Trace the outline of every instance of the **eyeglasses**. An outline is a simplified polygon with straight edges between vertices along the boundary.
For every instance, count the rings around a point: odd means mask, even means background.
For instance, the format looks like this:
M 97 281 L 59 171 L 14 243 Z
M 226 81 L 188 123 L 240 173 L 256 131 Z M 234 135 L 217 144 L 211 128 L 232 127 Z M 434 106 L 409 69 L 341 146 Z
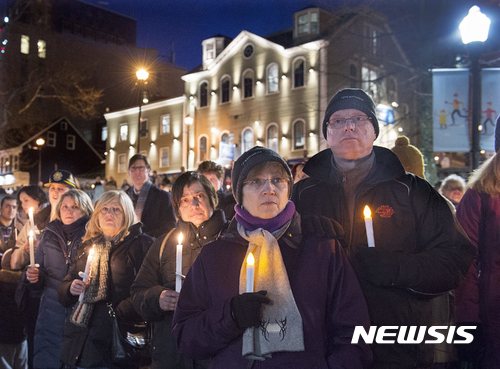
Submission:
M 285 188 L 289 182 L 287 178 L 283 178 L 278 177 L 274 178 L 257 178 L 249 180 L 244 181 L 243 184 L 249 187 L 250 189 L 255 190 L 259 190 L 263 188 L 265 184 L 269 182 L 272 185 L 276 188 L 280 189 L 281 190 Z
M 186 207 L 190 206 L 195 200 L 197 205 L 205 199 L 207 199 L 207 195 L 201 192 L 191 196 L 185 196 L 181 197 L 180 202 L 180 207 Z
M 121 208 L 117 207 L 103 207 L 100 209 L 100 213 L 103 215 L 112 214 L 110 215 L 116 216 L 120 215 L 124 212 L 123 211 Z
M 330 118 L 330 119 L 327 123 L 327 127 L 330 129 L 341 129 L 345 128 L 347 124 L 352 124 L 356 127 L 363 125 L 367 122 L 371 121 L 372 118 L 367 116 L 353 116 L 355 117 L 341 118 Z
M 145 166 L 132 166 L 128 169 L 131 171 L 144 171 L 148 168 Z

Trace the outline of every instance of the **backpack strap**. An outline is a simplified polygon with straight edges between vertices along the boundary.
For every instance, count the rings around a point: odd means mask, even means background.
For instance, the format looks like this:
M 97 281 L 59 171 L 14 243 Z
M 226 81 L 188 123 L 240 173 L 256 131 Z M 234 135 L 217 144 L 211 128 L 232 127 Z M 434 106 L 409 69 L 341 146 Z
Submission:
M 161 265 L 161 258 L 166 245 L 168 240 L 173 232 L 174 232 L 176 228 L 172 228 L 167 234 L 164 238 L 161 245 L 159 252 L 159 253 L 160 267 Z

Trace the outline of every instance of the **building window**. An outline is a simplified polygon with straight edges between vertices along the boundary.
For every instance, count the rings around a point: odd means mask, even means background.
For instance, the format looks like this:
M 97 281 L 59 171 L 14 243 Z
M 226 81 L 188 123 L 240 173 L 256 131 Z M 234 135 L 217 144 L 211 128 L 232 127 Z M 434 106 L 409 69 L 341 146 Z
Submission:
M 16 154 L 13 158 L 13 171 L 18 171 L 19 169 L 19 156 L 17 155 Z
M 275 93 L 279 92 L 279 76 L 278 78 L 279 71 L 278 66 L 276 63 L 272 63 L 267 67 L 266 71 L 267 87 L 267 93 L 272 94 L 270 93 Z
M 210 61 L 214 59 L 215 59 L 215 47 L 214 42 L 208 42 L 204 44 L 205 48 L 205 61 Z
M 199 106 L 202 107 L 206 107 L 208 104 L 208 83 L 206 82 L 204 82 L 200 84 L 199 93 Z
M 161 148 L 160 149 L 160 159 L 159 166 L 162 168 L 168 167 L 170 166 L 169 157 L 169 147 L 163 147 Z
M 386 87 L 387 85 L 387 99 L 389 103 L 396 102 L 397 102 L 398 98 L 397 87 L 397 82 L 395 78 L 391 76 L 387 78 Z
M 123 123 L 121 124 L 120 125 L 120 142 L 124 142 L 128 140 L 128 124 L 124 123 Z
M 37 44 L 38 50 L 38 57 L 44 59 L 46 58 L 46 42 L 43 40 L 38 40 Z
M 296 36 L 299 37 L 309 35 L 314 35 L 319 33 L 319 18 L 317 10 L 311 10 L 304 13 L 298 14 L 296 17 Z
M 244 89 L 243 98 L 249 98 L 253 97 L 254 79 L 254 72 L 251 70 L 247 70 L 243 75 L 243 87 Z
M 56 132 L 50 131 L 48 131 L 47 134 L 47 147 L 55 147 L 56 145 Z
M 107 126 L 103 126 L 101 130 L 101 141 L 103 141 L 103 142 L 107 140 L 108 135 L 108 131 Z
M 127 171 L 127 155 L 125 154 L 119 154 L 118 157 L 118 173 L 126 173 Z
M 372 26 L 370 25 L 366 25 L 365 27 L 365 31 L 366 47 L 368 50 L 372 55 L 376 55 L 380 53 L 380 47 L 379 40 L 380 34 L 378 30 Z
M 66 136 L 66 149 L 71 150 L 75 150 L 76 143 L 76 139 L 75 135 L 71 135 L 69 134 L 67 135 Z
M 368 66 L 362 66 L 362 89 L 369 93 L 375 100 L 380 100 L 379 93 L 378 78 L 378 74 L 375 70 Z
M 251 128 L 247 128 L 243 130 L 242 135 L 242 147 L 241 152 L 243 153 L 254 147 L 254 134 L 252 129 Z
M 66 121 L 62 121 L 60 124 L 60 127 L 61 131 L 67 131 L 68 125 Z
M 226 76 L 222 78 L 220 85 L 221 103 L 225 103 L 229 102 L 230 98 L 230 78 L 227 76 Z
M 161 133 L 162 135 L 169 134 L 170 132 L 170 114 L 166 114 L 166 115 L 161 116 Z
M 305 145 L 305 122 L 302 120 L 297 120 L 293 125 L 293 149 L 295 150 L 304 149 Z
M 148 119 L 141 119 L 140 124 L 140 138 L 144 138 L 148 137 Z
M 304 86 L 305 82 L 304 79 L 304 75 L 305 63 L 304 59 L 297 59 L 293 64 L 293 87 L 296 88 Z
M 248 59 L 249 58 L 253 55 L 254 51 L 254 48 L 252 44 L 249 44 L 245 46 L 243 52 L 244 57 Z
M 202 136 L 199 140 L 199 160 L 202 161 L 209 160 L 208 155 L 207 138 L 206 136 Z
M 267 147 L 272 150 L 276 152 L 278 152 L 278 127 L 276 124 L 272 124 L 268 126 L 267 131 L 266 137 L 267 141 Z
M 359 87 L 358 76 L 358 69 L 355 64 L 351 64 L 349 68 L 350 82 L 351 82 L 350 84 L 351 88 L 357 88 Z
M 29 46 L 30 40 L 29 36 L 25 35 L 21 35 L 21 37 L 20 52 L 23 54 L 29 54 Z

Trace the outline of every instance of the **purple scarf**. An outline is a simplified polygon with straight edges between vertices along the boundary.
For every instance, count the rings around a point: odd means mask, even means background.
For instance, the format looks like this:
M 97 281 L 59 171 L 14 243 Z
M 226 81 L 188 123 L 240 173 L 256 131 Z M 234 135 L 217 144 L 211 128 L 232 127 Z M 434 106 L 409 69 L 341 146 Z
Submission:
M 236 213 L 235 218 L 239 224 L 240 224 L 248 231 L 252 231 L 256 229 L 261 228 L 272 233 L 273 232 L 279 229 L 292 219 L 296 209 L 294 203 L 289 200 L 286 206 L 276 217 L 269 219 L 264 219 L 256 217 L 252 215 L 246 210 L 237 204 L 234 208 Z

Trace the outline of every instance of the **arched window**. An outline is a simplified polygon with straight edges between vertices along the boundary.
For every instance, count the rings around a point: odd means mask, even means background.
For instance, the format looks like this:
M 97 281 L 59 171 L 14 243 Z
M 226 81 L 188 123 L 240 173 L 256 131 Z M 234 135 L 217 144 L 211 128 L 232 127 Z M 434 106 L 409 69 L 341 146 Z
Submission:
M 220 89 L 221 103 L 225 103 L 229 102 L 230 98 L 230 87 L 231 81 L 229 76 L 224 76 L 221 80 L 220 85 Z
M 305 122 L 302 120 L 298 120 L 294 122 L 293 127 L 293 150 L 297 150 L 304 149 L 305 147 Z
M 305 67 L 305 62 L 303 58 L 302 58 L 295 60 L 293 64 L 293 86 L 294 88 L 301 87 L 305 85 L 305 71 L 304 73 Z
M 267 141 L 267 145 L 266 146 L 270 149 L 276 152 L 278 152 L 278 127 L 276 124 L 272 124 L 268 126 L 267 131 L 266 137 Z
M 243 94 L 243 98 L 249 98 L 253 97 L 254 85 L 254 73 L 252 70 L 248 70 L 244 72 L 243 77 L 243 87 L 244 91 Z
M 270 93 L 275 93 L 279 92 L 279 76 L 278 78 L 279 70 L 278 66 L 276 63 L 273 63 L 269 64 L 266 70 L 267 88 L 267 93 L 272 94 Z
M 359 87 L 358 76 L 358 69 L 355 64 L 350 64 L 350 68 L 349 72 L 350 78 L 350 85 L 352 88 L 356 88 Z
M 200 84 L 199 93 L 199 105 L 200 107 L 204 107 L 208 105 L 208 83 L 206 82 L 204 82 Z
M 209 160 L 208 153 L 207 137 L 206 136 L 202 136 L 199 140 L 199 160 L 202 161 Z
M 251 128 L 247 128 L 243 130 L 241 142 L 242 142 L 241 153 L 243 153 L 247 151 L 253 147 L 254 145 L 254 134 L 252 129 Z

